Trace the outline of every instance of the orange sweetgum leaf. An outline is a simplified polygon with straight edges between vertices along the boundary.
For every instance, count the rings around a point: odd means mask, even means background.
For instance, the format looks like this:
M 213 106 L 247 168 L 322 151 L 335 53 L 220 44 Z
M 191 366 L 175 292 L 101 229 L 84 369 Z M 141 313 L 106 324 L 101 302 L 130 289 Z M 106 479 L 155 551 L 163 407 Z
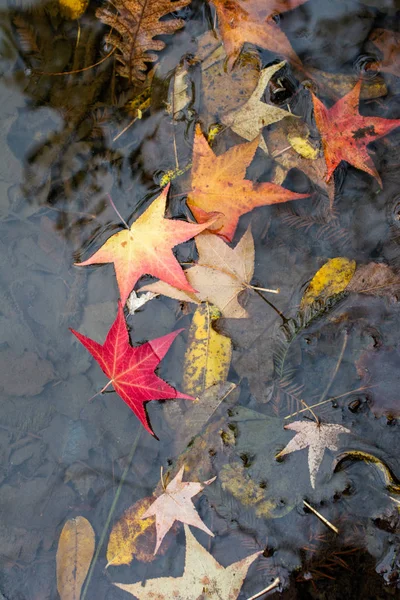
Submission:
M 75 263 L 76 267 L 95 264 L 114 263 L 122 304 L 125 305 L 129 295 L 139 278 L 144 274 L 150 274 L 182 290 L 189 292 L 195 292 L 187 280 L 182 269 L 172 251 L 173 247 L 192 238 L 212 224 L 215 218 L 204 224 L 191 224 L 183 221 L 164 218 L 168 189 L 168 185 L 140 217 L 132 224 L 129 230 L 125 229 L 111 236 L 99 250 L 85 262 Z
M 116 319 L 110 329 L 103 345 L 87 337 L 72 329 L 70 330 L 86 348 L 99 364 L 103 371 L 110 380 L 106 387 L 112 383 L 115 391 L 133 411 L 148 432 L 154 435 L 148 421 L 144 406 L 146 402 L 153 400 L 170 399 L 179 398 L 193 400 L 193 397 L 179 392 L 169 385 L 155 374 L 155 369 L 166 354 L 176 337 L 183 329 L 178 330 L 159 338 L 147 342 L 137 347 L 131 347 L 123 310 L 123 304 L 119 302 L 118 313 Z
M 272 18 L 278 14 L 290 10 L 302 4 L 308 0 L 211 0 L 217 12 L 219 29 L 225 45 L 229 65 L 231 68 L 239 55 L 244 43 L 250 43 L 288 58 L 301 66 L 301 61 L 294 51 L 287 37 Z
M 376 178 L 381 187 L 382 185 L 381 179 L 367 150 L 368 144 L 385 135 L 400 126 L 400 119 L 387 119 L 379 117 L 363 116 L 359 113 L 359 102 L 361 86 L 360 80 L 351 91 L 328 109 L 324 105 L 316 96 L 312 94 L 316 123 L 321 135 L 325 159 L 327 167 L 327 174 L 326 181 L 330 180 L 336 168 L 343 159 L 355 167 L 366 172 Z
M 273 183 L 255 183 L 245 178 L 246 170 L 253 158 L 259 143 L 258 137 L 251 142 L 236 145 L 220 156 L 216 156 L 203 135 L 197 124 L 194 142 L 191 190 L 188 196 L 187 203 L 197 221 L 203 223 L 215 213 L 220 213 L 215 220 L 213 231 L 230 242 L 233 238 L 240 216 L 250 211 L 256 207 L 305 198 L 309 194 L 301 194 L 293 192 Z

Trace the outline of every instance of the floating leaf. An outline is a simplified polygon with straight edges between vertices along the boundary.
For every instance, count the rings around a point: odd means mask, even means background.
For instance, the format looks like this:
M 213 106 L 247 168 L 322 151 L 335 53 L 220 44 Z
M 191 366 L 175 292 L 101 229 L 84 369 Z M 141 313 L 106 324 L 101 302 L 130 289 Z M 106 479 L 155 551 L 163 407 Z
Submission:
M 56 557 L 57 575 L 57 587 L 61 600 L 79 600 L 82 587 L 87 575 L 93 556 L 95 548 L 95 533 L 89 521 L 83 517 L 79 516 L 67 521 L 64 526 L 59 539 Z
M 304 309 L 318 299 L 324 300 L 345 290 L 353 276 L 356 268 L 356 264 L 354 260 L 350 260 L 342 257 L 338 257 L 329 260 L 317 271 L 307 288 L 303 296 L 301 303 L 300 308 Z
M 189 334 L 188 347 L 185 354 L 183 386 L 186 391 L 195 396 L 201 395 L 206 389 L 215 384 L 225 382 L 228 374 L 232 353 L 231 340 L 215 331 L 212 326 L 213 322 L 222 315 L 214 306 L 205 303 L 198 308 L 194 314 Z
M 358 266 L 352 279 L 346 289 L 349 291 L 362 294 L 376 296 L 387 296 L 392 297 L 400 292 L 400 276 L 391 269 L 388 265 L 381 263 L 375 263 L 373 262 L 365 265 Z

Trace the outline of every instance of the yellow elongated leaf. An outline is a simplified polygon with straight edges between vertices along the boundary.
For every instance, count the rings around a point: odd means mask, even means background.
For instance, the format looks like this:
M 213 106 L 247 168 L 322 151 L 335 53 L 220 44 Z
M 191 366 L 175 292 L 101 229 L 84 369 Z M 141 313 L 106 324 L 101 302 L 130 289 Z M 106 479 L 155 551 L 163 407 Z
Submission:
M 56 558 L 57 580 L 57 587 L 61 600 L 79 600 L 82 587 L 87 575 L 93 556 L 95 548 L 95 533 L 89 521 L 83 517 L 79 516 L 66 522 L 61 533 L 59 540 Z
M 122 516 L 113 527 L 109 538 L 107 550 L 107 566 L 129 565 L 135 557 L 139 561 L 147 562 L 154 559 L 154 548 L 156 540 L 155 517 L 150 517 L 143 520 L 142 516 L 154 501 L 154 497 L 145 497 L 137 502 L 125 511 Z
M 212 385 L 226 381 L 232 354 L 232 347 L 230 339 L 214 331 L 211 323 L 222 315 L 217 308 L 212 305 L 206 303 L 199 306 L 194 314 L 189 334 L 189 342 L 184 361 L 184 371 L 183 386 L 187 392 L 197 397 Z
M 345 289 L 353 277 L 356 267 L 356 262 L 343 257 L 337 257 L 329 260 L 317 271 L 306 290 L 303 296 L 301 303 L 300 308 L 303 309 L 311 305 L 316 299 L 325 299 L 341 292 Z
M 89 0 L 59 0 L 59 5 L 61 14 L 66 18 L 71 20 L 78 19 L 83 15 L 87 8 Z

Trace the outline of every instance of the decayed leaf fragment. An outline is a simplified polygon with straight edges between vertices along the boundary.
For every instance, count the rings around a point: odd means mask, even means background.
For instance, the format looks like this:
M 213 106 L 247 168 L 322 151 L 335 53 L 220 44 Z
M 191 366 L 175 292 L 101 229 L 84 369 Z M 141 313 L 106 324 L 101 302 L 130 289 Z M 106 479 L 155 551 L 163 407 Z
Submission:
M 95 533 L 89 521 L 83 517 L 79 516 L 69 520 L 65 524 L 60 535 L 56 557 L 57 573 L 57 587 L 61 600 L 79 600 L 82 587 L 87 575 L 93 556 L 95 548 Z
M 378 64 L 374 63 L 368 67 L 372 70 L 375 70 L 375 65 L 381 71 L 391 73 L 400 78 L 400 55 L 399 51 L 400 43 L 400 33 L 395 31 L 377 28 L 372 31 L 369 40 L 382 52 L 383 56 L 382 60 Z
M 139 218 L 133 223 L 129 229 L 125 229 L 111 236 L 97 252 L 87 260 L 80 263 L 75 263 L 76 266 L 85 266 L 95 264 L 114 263 L 122 303 L 124 306 L 131 291 L 140 277 L 147 273 L 159 278 L 174 286 L 189 292 L 194 292 L 172 251 L 173 247 L 193 237 L 211 225 L 215 218 L 200 225 L 188 223 L 180 220 L 167 219 L 164 217 L 169 184 Z
M 207 227 L 229 242 L 233 239 L 240 216 L 257 207 L 306 198 L 308 194 L 299 194 L 272 183 L 255 183 L 245 178 L 246 170 L 253 158 L 259 143 L 259 137 L 252 141 L 234 146 L 220 156 L 216 156 L 203 135 L 198 124 L 195 133 L 191 189 L 188 196 L 187 203 L 198 222 L 203 222 L 211 217 L 213 212 L 221 213 L 212 225 Z
M 186 547 L 185 568 L 182 576 L 177 578 L 165 577 L 147 580 L 144 585 L 140 582 L 133 584 L 116 583 L 115 585 L 141 600 L 191 600 L 201 598 L 206 594 L 208 600 L 237 600 L 242 585 L 250 566 L 262 552 L 257 552 L 225 568 L 216 561 L 212 556 L 195 538 L 187 525 L 185 525 Z
M 260 133 L 263 128 L 284 118 L 292 116 L 290 112 L 283 110 L 278 107 L 261 101 L 261 98 L 272 76 L 284 66 L 286 62 L 282 62 L 266 68 L 261 71 L 258 83 L 253 93 L 244 105 L 238 109 L 223 115 L 222 122 L 243 138 L 249 141 L 254 140 Z M 269 153 L 263 137 L 260 135 L 260 148 Z
M 346 289 L 348 291 L 363 294 L 377 296 L 387 296 L 392 297 L 398 295 L 400 291 L 400 275 L 391 269 L 388 265 L 381 263 L 376 263 L 372 262 L 365 265 L 358 266 L 352 279 Z
M 164 491 L 151 505 L 142 516 L 142 520 L 151 517 L 155 517 L 156 521 L 157 540 L 154 554 L 156 554 L 165 536 L 171 528 L 175 521 L 179 521 L 188 525 L 194 526 L 214 537 L 213 533 L 203 522 L 193 504 L 191 499 L 202 491 L 206 485 L 210 485 L 216 478 L 216 477 L 202 483 L 196 482 L 183 482 L 182 480 L 185 468 L 183 465 L 172 481 L 169 482 Z
M 154 400 L 179 398 L 193 400 L 193 397 L 177 391 L 157 376 L 154 372 L 159 363 L 165 356 L 176 337 L 183 329 L 178 330 L 159 338 L 147 342 L 137 347 L 131 347 L 123 310 L 123 304 L 119 302 L 117 317 L 110 329 L 103 345 L 87 337 L 72 329 L 70 330 L 86 348 L 99 364 L 103 371 L 110 380 L 103 390 L 112 384 L 117 393 L 132 410 L 148 432 L 154 435 L 148 421 L 144 406 L 146 402 Z
M 276 459 L 298 450 L 309 448 L 308 457 L 308 462 L 311 484 L 314 489 L 315 487 L 317 474 L 324 455 L 325 449 L 329 449 L 333 451 L 338 450 L 338 435 L 345 433 L 352 433 L 349 429 L 337 424 L 326 424 L 318 422 L 295 421 L 283 428 L 296 431 L 296 435 L 276 457 Z
M 190 284 L 197 290 L 197 294 L 188 294 L 161 281 L 144 286 L 139 290 L 165 295 L 178 300 L 199 303 L 203 301 L 207 301 L 216 306 L 225 318 L 248 318 L 248 313 L 239 303 L 237 299 L 239 293 L 246 289 L 253 276 L 255 254 L 254 241 L 249 227 L 235 248 L 231 248 L 222 240 L 214 234 L 204 232 L 195 237 L 195 241 L 199 257 L 196 265 L 186 270 L 185 274 Z
M 232 67 L 239 55 L 244 43 L 250 43 L 288 58 L 297 65 L 301 65 L 301 61 L 294 51 L 287 37 L 273 19 L 274 15 L 294 9 L 308 0 L 211 0 L 217 12 L 219 29 L 221 33 L 229 60 L 228 65 Z
M 307 288 L 301 300 L 300 308 L 303 309 L 310 305 L 317 300 L 324 300 L 345 290 L 350 282 L 356 270 L 356 262 L 343 257 L 337 257 L 329 260 L 317 271 Z
M 152 503 L 153 497 L 144 497 L 126 510 L 118 521 L 114 525 L 110 534 L 107 549 L 107 567 L 112 566 L 129 565 L 134 558 L 141 561 L 148 562 L 154 559 L 154 555 L 153 550 L 156 539 L 155 528 L 155 517 L 149 517 L 143 520 L 143 515 Z
M 329 110 L 313 93 L 312 96 L 316 123 L 321 135 L 327 169 L 326 181 L 330 180 L 336 168 L 343 159 L 355 167 L 366 172 L 375 178 L 382 188 L 382 181 L 372 160 L 367 151 L 367 146 L 373 141 L 386 135 L 396 128 L 400 126 L 400 119 L 387 119 L 379 117 L 363 116 L 359 113 L 359 102 L 361 86 L 360 80 L 351 91 L 337 102 Z
M 198 397 L 212 385 L 225 382 L 229 371 L 232 353 L 232 344 L 229 338 L 216 332 L 211 324 L 222 315 L 214 306 L 204 303 L 194 313 L 189 335 L 188 345 L 184 360 L 184 367 L 183 386 L 186 392 Z
M 117 68 L 120 75 L 127 78 L 131 81 L 145 81 L 146 62 L 156 62 L 157 58 L 155 51 L 161 51 L 165 46 L 165 42 L 159 39 L 155 40 L 156 36 L 172 34 L 185 25 L 182 19 L 174 18 L 159 20 L 163 17 L 188 5 L 191 0 L 154 0 L 141 2 L 140 0 L 115 0 L 109 5 L 117 11 L 114 12 L 108 8 L 98 8 L 95 15 L 104 23 L 111 27 L 111 31 L 106 37 L 106 42 L 118 50 L 117 58 L 120 64 Z

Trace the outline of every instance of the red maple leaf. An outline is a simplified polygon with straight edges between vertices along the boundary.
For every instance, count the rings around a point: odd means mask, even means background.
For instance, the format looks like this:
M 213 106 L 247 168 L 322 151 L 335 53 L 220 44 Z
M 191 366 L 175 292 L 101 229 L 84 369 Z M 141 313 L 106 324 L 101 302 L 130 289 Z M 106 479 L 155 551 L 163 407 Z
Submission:
M 194 401 L 193 397 L 179 392 L 157 376 L 154 371 L 169 349 L 176 337 L 183 329 L 180 329 L 164 336 L 147 342 L 137 347 L 131 347 L 129 340 L 129 336 L 124 316 L 123 305 L 119 301 L 118 314 L 108 333 L 105 341 L 102 345 L 72 329 L 70 330 L 92 355 L 110 380 L 102 391 L 104 391 L 111 383 L 117 393 L 132 410 L 147 430 L 154 435 L 148 421 L 144 406 L 146 402 L 153 400 L 182 398 Z
M 329 181 L 339 163 L 343 160 L 375 177 L 382 187 L 381 179 L 372 160 L 367 151 L 367 145 L 373 141 L 387 134 L 400 125 L 400 119 L 387 119 L 379 117 L 363 116 L 359 113 L 359 101 L 361 86 L 360 80 L 351 91 L 328 109 L 324 105 L 316 96 L 312 94 L 316 123 L 321 135 L 327 170 L 326 181 Z

